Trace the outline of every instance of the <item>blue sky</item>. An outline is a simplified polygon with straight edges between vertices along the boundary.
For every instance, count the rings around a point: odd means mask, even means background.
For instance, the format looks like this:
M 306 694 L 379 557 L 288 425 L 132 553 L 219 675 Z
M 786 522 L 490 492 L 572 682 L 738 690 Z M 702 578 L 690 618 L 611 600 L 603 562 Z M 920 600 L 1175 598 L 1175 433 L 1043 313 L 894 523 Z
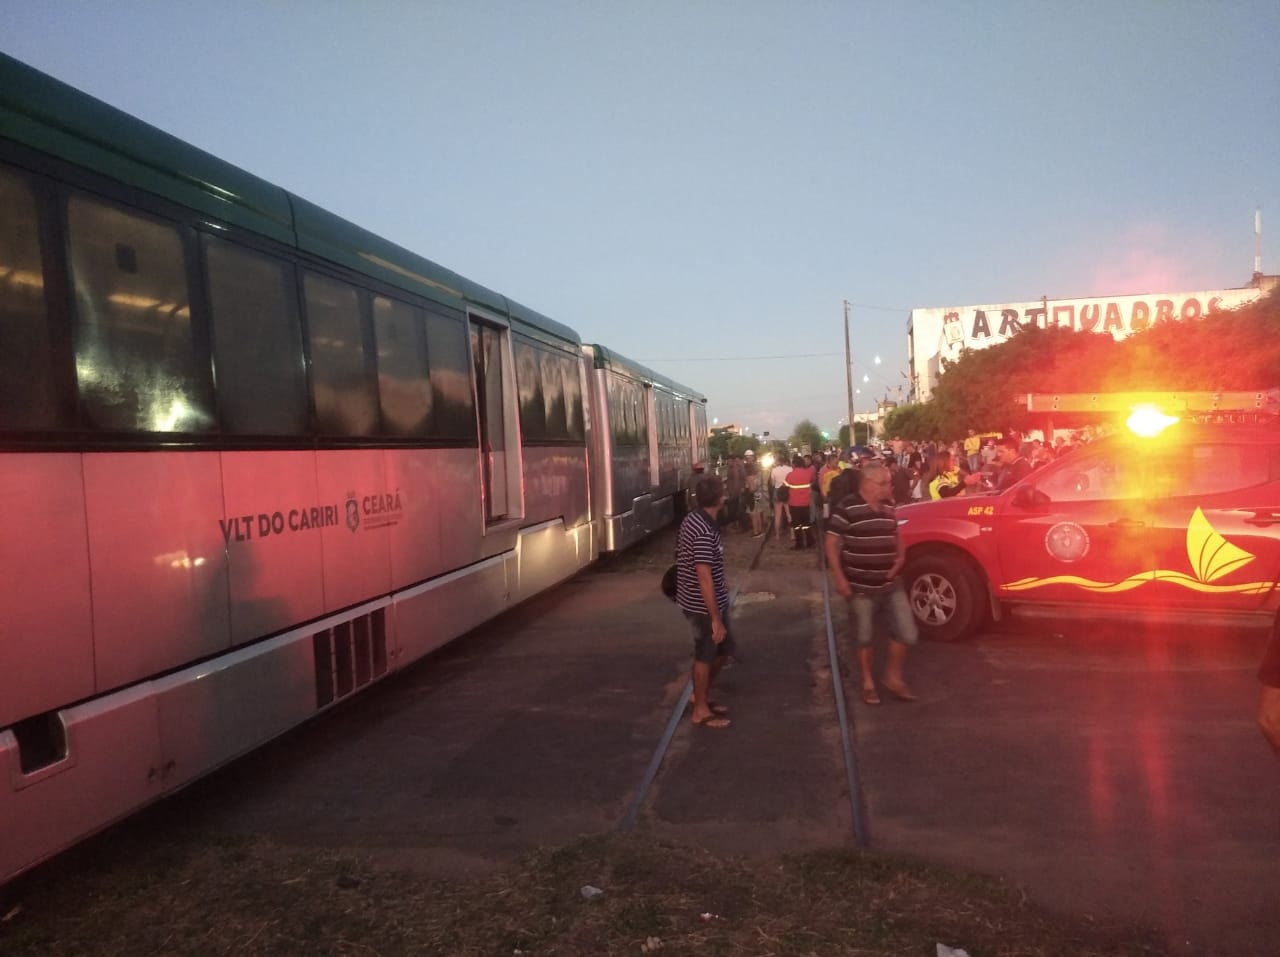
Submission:
M 0 0 L 1 50 L 562 322 L 709 395 L 712 417 L 784 435 L 802 417 L 833 427 L 846 410 L 841 301 L 850 299 L 855 375 L 871 377 L 857 408 L 905 383 L 907 311 L 912 307 L 1233 287 L 1246 284 L 1253 268 L 1253 209 L 1263 208 L 1263 269 L 1280 273 L 1280 8 L 1276 0 L 1051 2 L 1008 0 L 977 2 L 616 2 L 300 0 L 257 2 Z

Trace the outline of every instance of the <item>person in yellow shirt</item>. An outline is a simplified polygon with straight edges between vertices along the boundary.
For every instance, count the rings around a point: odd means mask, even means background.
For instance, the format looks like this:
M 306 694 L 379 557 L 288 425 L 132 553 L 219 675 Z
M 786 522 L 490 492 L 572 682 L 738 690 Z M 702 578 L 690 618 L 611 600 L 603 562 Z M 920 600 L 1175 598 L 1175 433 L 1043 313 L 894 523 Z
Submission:
M 970 428 L 963 442 L 963 449 L 968 465 L 969 471 L 974 472 L 981 470 L 981 449 L 983 437 Z
M 931 477 L 927 484 L 929 499 L 934 500 L 951 497 L 960 494 L 978 482 L 979 476 L 975 473 L 962 474 L 960 470 L 954 466 L 952 454 L 947 451 L 936 453 L 932 463 Z

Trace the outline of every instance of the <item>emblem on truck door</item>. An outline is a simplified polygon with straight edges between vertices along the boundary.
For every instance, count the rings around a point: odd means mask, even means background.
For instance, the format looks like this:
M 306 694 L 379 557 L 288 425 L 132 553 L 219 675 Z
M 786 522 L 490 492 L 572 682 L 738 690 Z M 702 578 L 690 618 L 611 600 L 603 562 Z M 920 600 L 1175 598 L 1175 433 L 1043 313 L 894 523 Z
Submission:
M 1045 545 L 1050 555 L 1064 562 L 1074 562 L 1088 553 L 1090 545 L 1089 535 L 1079 524 L 1072 522 L 1062 522 L 1051 527 L 1045 538 Z
M 1072 585 L 1091 592 L 1114 593 L 1129 591 L 1152 581 L 1168 582 L 1195 591 L 1208 594 L 1264 594 L 1272 588 L 1270 580 L 1232 584 L 1213 584 L 1218 580 L 1254 561 L 1253 554 L 1231 543 L 1212 527 L 1198 506 L 1188 521 L 1186 542 L 1188 559 L 1194 573 L 1163 569 L 1137 573 L 1120 581 L 1104 582 L 1068 575 L 1045 578 L 1027 578 L 1008 583 L 1005 588 L 1011 592 L 1028 591 L 1050 585 Z M 1088 540 L 1082 529 L 1083 545 L 1079 544 L 1070 529 L 1072 523 L 1062 523 L 1051 528 L 1046 538 L 1046 546 L 1051 554 L 1066 561 L 1074 560 L 1059 554 L 1055 546 L 1070 554 L 1073 548 L 1083 548 L 1077 558 L 1088 550 Z

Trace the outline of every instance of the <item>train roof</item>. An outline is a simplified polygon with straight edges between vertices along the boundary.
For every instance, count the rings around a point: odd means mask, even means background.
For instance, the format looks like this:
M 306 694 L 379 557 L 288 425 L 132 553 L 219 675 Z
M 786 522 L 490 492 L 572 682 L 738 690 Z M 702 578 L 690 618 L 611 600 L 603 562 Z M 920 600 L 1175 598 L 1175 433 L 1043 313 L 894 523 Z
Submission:
M 557 343 L 582 343 L 576 331 L 381 237 L 27 65 L 0 52 L 0 129 L 5 137 L 34 150 L 93 171 L 275 241 L 327 259 L 401 289 L 457 309 L 472 304 L 513 320 L 519 330 Z
M 651 370 L 644 366 L 598 344 L 592 344 L 587 347 L 592 351 L 594 368 L 605 368 L 653 385 L 661 386 L 666 390 L 686 398 L 705 403 L 706 397 L 692 389 Z

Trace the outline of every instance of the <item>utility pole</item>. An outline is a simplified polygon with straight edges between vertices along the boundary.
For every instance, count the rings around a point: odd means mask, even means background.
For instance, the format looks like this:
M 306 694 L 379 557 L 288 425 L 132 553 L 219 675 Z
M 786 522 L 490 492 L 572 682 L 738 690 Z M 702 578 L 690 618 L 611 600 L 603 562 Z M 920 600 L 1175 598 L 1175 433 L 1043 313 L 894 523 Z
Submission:
M 846 298 L 843 302 L 844 316 L 844 331 L 846 366 L 849 439 L 849 446 L 857 444 L 855 439 L 853 386 L 849 321 L 849 302 Z

